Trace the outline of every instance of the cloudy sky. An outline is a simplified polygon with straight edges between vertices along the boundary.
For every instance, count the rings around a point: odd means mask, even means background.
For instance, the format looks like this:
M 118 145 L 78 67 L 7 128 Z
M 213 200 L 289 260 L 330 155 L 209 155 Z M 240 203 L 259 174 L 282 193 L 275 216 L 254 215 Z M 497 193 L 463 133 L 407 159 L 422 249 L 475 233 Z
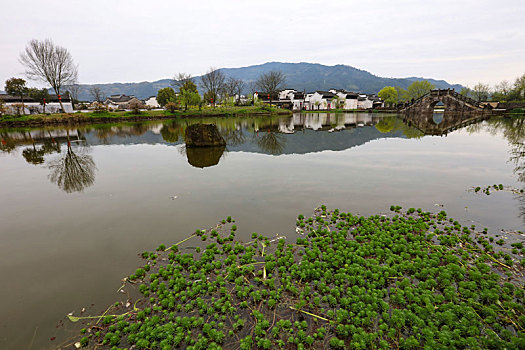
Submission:
M 334 1 L 272 1 L 226 1 L 122 0 L 58 1 L 19 0 L 2 3 L 0 16 L 0 90 L 5 80 L 13 76 L 23 76 L 24 69 L 17 59 L 29 40 L 51 38 L 55 43 L 68 49 L 79 66 L 80 83 L 135 82 L 170 78 L 175 72 L 188 72 L 198 76 L 211 67 L 241 67 L 270 61 L 319 63 L 328 65 L 345 64 L 369 71 L 376 75 L 388 77 L 418 76 L 435 78 L 471 86 L 479 81 L 494 84 L 505 79 L 513 81 L 516 77 L 525 73 L 525 0 L 489 1 L 447 1 L 352 1 L 348 0 Z

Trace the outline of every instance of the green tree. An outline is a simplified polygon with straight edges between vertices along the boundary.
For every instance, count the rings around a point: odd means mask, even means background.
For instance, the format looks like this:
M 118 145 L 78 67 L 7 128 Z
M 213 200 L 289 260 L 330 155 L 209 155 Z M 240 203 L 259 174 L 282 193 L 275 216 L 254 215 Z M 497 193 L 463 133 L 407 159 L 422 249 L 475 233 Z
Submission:
M 379 91 L 378 95 L 388 106 L 392 106 L 396 104 L 398 100 L 398 92 L 395 87 L 387 86 L 385 87 Z
M 20 78 L 13 78 L 15 77 L 8 79 L 5 83 L 5 91 L 9 94 L 15 96 L 19 96 L 22 101 L 22 111 L 24 114 L 23 97 L 28 94 L 28 89 L 26 85 L 26 81 L 24 79 Z
M 519 77 L 515 80 L 514 87 L 513 91 L 515 96 L 518 97 L 515 99 L 520 100 L 525 99 L 525 74 L 524 74 L 520 77 Z
M 495 87 L 491 97 L 492 102 L 493 101 L 507 101 L 512 90 L 512 86 L 511 85 L 508 81 L 504 80 L 494 86 Z
M 416 100 L 420 98 L 431 91 L 431 90 L 435 88 L 435 86 L 426 80 L 421 80 L 423 81 L 415 81 L 408 86 L 407 90 L 408 98 L 409 100 L 413 99 Z
M 41 103 L 39 104 L 43 104 L 45 99 L 46 102 L 49 101 L 50 96 L 48 90 L 49 89 L 44 88 L 40 89 L 34 88 L 29 88 L 28 91 L 28 96 L 32 98 L 35 101 Z
M 193 92 L 194 93 L 198 93 L 197 87 L 195 83 L 191 80 L 187 80 L 180 88 L 180 92 L 185 91 Z
M 192 106 L 199 105 L 201 98 L 199 94 L 190 90 L 187 90 L 181 89 L 181 94 L 180 92 L 179 98 L 181 102 L 185 107 L 185 110 L 188 110 L 188 106 Z
M 397 92 L 398 99 L 397 102 L 400 103 L 406 102 L 408 99 L 408 94 L 406 90 L 400 87 L 396 86 L 395 88 Z
M 466 97 L 471 97 L 472 95 L 472 91 L 471 89 L 467 87 L 463 87 L 460 92 L 460 94 Z
M 176 95 L 174 90 L 170 87 L 165 87 L 167 88 L 160 89 L 157 94 L 157 101 L 163 108 L 167 103 L 171 102 L 175 102 L 176 100 Z

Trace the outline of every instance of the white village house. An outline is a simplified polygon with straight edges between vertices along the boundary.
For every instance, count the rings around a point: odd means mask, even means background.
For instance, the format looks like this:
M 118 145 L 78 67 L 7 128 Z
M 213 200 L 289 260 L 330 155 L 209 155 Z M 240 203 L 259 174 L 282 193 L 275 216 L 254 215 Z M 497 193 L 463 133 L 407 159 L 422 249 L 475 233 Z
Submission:
M 307 105 L 307 110 L 326 110 L 337 109 L 336 102 L 334 100 L 335 94 L 331 92 L 327 91 L 314 91 L 309 98 L 309 109 Z
M 160 105 L 157 100 L 156 96 L 151 96 L 144 100 L 144 102 L 145 106 L 153 108 L 160 108 Z
M 339 108 L 347 110 L 353 110 L 358 109 L 358 94 L 356 93 L 346 91 L 341 89 L 337 90 L 336 89 L 332 89 L 329 91 L 337 95 L 338 99 Z
M 108 108 L 117 109 L 128 109 L 130 104 L 134 102 L 142 104 L 142 102 L 134 96 L 128 96 L 123 94 L 121 95 L 114 95 L 107 97 L 104 103 Z

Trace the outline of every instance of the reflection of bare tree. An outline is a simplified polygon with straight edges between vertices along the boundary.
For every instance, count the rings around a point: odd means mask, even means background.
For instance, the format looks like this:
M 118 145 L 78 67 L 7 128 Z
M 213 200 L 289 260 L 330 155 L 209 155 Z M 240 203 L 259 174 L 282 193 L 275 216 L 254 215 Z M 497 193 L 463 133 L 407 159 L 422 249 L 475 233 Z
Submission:
M 35 165 L 44 163 L 44 159 L 45 151 L 43 147 L 39 148 L 36 148 L 34 142 L 32 147 L 26 148 L 22 151 L 22 155 L 27 162 Z
M 61 150 L 60 143 L 55 140 L 51 135 L 49 131 L 48 132 L 49 138 L 44 139 L 43 144 L 38 149 L 32 139 L 32 147 L 25 148 L 22 152 L 22 156 L 24 157 L 27 162 L 36 165 L 45 163 L 44 157 L 46 154 L 50 154 L 55 152 L 60 154 Z
M 244 133 L 242 128 L 234 129 L 226 128 L 228 129 L 221 129 L 220 131 L 221 135 L 225 140 L 228 145 L 235 146 L 244 144 L 246 140 Z
M 268 132 L 256 137 L 256 141 L 259 147 L 264 151 L 274 155 L 278 155 L 283 152 L 286 141 L 285 137 L 283 135 L 273 132 L 268 131 Z
M 515 164 L 514 172 L 518 177 L 518 181 L 525 182 L 525 118 L 493 118 L 488 121 L 488 130 L 492 135 L 502 131 L 504 137 L 507 139 L 511 147 L 509 153 L 510 155 L 509 160 Z
M 507 139 L 510 145 L 509 156 L 510 154 L 509 161 L 514 163 L 515 166 L 513 171 L 517 176 L 518 181 L 525 182 L 525 118 L 507 118 L 502 117 L 498 118 L 492 118 L 487 121 L 487 128 L 490 133 L 494 135 L 502 131 L 504 137 Z M 525 221 L 525 196 L 521 194 L 517 196 L 520 204 L 520 217 Z
M 49 162 L 48 168 L 51 170 L 49 176 L 50 181 L 57 184 L 59 188 L 68 193 L 76 192 L 80 192 L 94 183 L 95 177 L 96 166 L 91 155 L 88 154 L 83 151 L 75 153 L 72 149 L 68 134 L 67 152 L 64 156 L 54 159 Z

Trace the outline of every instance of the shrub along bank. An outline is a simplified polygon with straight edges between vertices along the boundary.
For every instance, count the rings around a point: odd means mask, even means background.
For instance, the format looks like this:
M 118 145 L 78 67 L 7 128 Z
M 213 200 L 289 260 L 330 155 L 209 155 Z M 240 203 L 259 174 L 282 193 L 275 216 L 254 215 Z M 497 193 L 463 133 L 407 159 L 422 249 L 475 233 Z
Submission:
M 134 121 L 164 119 L 169 119 L 181 117 L 232 117 L 252 115 L 290 115 L 291 111 L 283 109 L 271 108 L 266 106 L 256 107 L 247 106 L 249 107 L 226 107 L 195 109 L 190 109 L 186 111 L 178 110 L 173 111 L 163 110 L 141 111 L 137 112 L 127 111 L 110 112 L 108 111 L 67 113 L 61 114 L 45 114 L 23 115 L 18 116 L 10 115 L 6 115 L 0 116 L 0 127 L 10 127 L 52 125 L 74 124 L 99 122 Z

